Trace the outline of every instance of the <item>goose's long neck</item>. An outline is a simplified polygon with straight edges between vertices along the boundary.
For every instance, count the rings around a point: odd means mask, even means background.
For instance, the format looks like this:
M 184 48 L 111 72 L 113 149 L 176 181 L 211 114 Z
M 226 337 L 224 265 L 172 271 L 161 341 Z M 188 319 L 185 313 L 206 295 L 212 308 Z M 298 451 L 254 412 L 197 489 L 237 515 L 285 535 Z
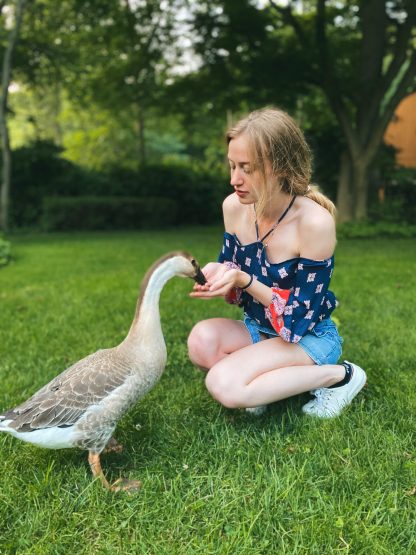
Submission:
M 153 270 L 149 271 L 146 275 L 143 281 L 141 291 L 137 303 L 135 316 L 125 342 L 132 346 L 139 343 L 146 342 L 160 344 L 164 344 L 164 340 L 160 321 L 159 302 L 161 292 L 167 281 L 175 275 L 172 263 L 168 260 Z

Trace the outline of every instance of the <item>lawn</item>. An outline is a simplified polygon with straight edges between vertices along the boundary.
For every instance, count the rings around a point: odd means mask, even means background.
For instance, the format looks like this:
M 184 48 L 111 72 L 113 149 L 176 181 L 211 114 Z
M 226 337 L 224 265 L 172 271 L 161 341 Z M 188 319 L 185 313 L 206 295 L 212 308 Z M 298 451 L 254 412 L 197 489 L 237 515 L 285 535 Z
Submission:
M 415 412 L 416 329 L 415 322 L 416 251 L 414 239 L 340 240 L 336 255 L 336 266 L 332 287 L 341 304 L 334 314 L 344 340 L 344 356 L 366 368 L 369 385 L 338 419 L 323 421 L 302 416 L 301 405 L 309 398 L 306 394 L 274 405 L 259 419 L 241 411 L 222 408 L 206 392 L 202 374 L 187 359 L 186 337 L 194 323 L 203 318 L 220 315 L 238 317 L 239 310 L 218 300 L 206 302 L 187 297 L 193 282 L 178 278 L 169 281 L 161 296 L 161 315 L 168 351 L 168 363 L 161 381 L 120 423 L 115 437 L 125 446 L 123 453 L 102 456 L 103 468 L 111 482 L 121 476 L 143 480 L 143 489 L 135 495 L 109 493 L 91 479 L 86 453 L 78 450 L 48 451 L 26 444 L 4 434 L 0 435 L 0 554 L 10 554 L 231 554 L 377 554 L 395 555 L 416 553 L 416 489 Z M 124 338 L 132 319 L 140 281 L 149 265 L 168 250 L 187 249 L 203 264 L 216 257 L 221 240 L 220 228 L 198 228 L 163 232 L 13 236 L 13 262 L 0 271 L 0 410 L 15 406 L 72 363 L 96 349 L 113 346 Z

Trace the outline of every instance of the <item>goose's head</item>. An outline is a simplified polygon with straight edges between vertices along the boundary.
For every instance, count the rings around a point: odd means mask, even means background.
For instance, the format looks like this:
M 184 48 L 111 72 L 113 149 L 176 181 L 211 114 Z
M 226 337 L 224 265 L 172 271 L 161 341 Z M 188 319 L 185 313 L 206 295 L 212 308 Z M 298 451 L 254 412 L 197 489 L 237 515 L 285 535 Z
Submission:
M 186 252 L 178 252 L 176 253 L 171 253 L 171 259 L 174 264 L 175 268 L 175 274 L 179 276 L 191 278 L 199 284 L 204 285 L 207 281 L 205 277 L 200 268 L 199 264 L 194 257 L 190 254 Z
M 154 263 L 153 267 L 149 270 L 148 275 L 152 274 L 156 269 L 164 267 L 169 274 L 184 277 L 188 277 L 194 280 L 201 285 L 206 284 L 206 279 L 200 268 L 199 264 L 191 254 L 183 251 L 176 251 L 168 253 Z

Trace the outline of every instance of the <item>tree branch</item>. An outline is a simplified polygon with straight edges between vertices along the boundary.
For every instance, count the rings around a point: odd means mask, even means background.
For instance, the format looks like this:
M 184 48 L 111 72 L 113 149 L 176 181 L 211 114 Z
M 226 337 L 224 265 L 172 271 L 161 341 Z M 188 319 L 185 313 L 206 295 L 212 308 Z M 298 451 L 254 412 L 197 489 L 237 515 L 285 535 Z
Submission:
M 416 25 L 416 14 L 411 17 L 410 13 L 405 23 L 397 27 L 396 37 L 393 57 L 383 78 L 382 83 L 382 97 L 386 93 L 390 85 L 400 70 L 406 59 L 408 43 L 411 36 L 413 27 Z
M 316 45 L 318 54 L 320 75 L 320 84 L 326 95 L 333 111 L 339 122 L 344 132 L 347 142 L 349 150 L 352 154 L 356 152 L 357 144 L 357 138 L 351 123 L 347 108 L 341 94 L 330 60 L 328 46 L 328 40 L 326 30 L 327 23 L 326 4 L 326 0 L 318 0 L 315 24 Z
M 289 2 L 288 6 L 281 6 L 277 4 L 274 0 L 269 0 L 270 5 L 275 11 L 281 15 L 285 23 L 291 26 L 294 30 L 301 44 L 304 48 L 308 48 L 309 44 L 306 36 L 299 22 L 293 13 L 291 4 Z
M 377 82 L 381 75 L 383 59 L 385 54 L 386 38 L 385 36 L 388 19 L 385 10 L 385 0 L 367 0 L 361 3 L 360 8 L 360 18 L 362 33 L 360 66 L 360 76 L 361 86 L 367 103 L 369 99 L 368 94 Z
M 416 11 L 409 11 L 405 24 L 397 25 L 397 29 L 393 57 L 383 77 L 379 80 L 379 84 L 375 89 L 373 95 L 371 95 L 367 110 L 363 115 L 360 136 L 360 140 L 364 145 L 372 134 L 371 130 L 373 126 L 380 119 L 380 108 L 384 99 L 392 84 L 399 74 L 408 56 L 408 50 L 411 46 L 412 31 L 416 24 Z
M 371 120 L 373 114 L 369 114 L 374 110 L 379 111 L 375 106 L 374 97 L 377 93 L 375 92 L 379 89 L 382 76 L 382 66 L 387 47 L 386 30 L 388 20 L 385 8 L 385 0 L 367 0 L 360 3 L 360 22 L 362 34 L 359 72 L 358 76 L 360 85 L 356 119 L 360 135 L 360 140 L 362 143 L 368 132 L 367 122 Z
M 401 81 L 396 90 L 388 102 L 384 112 L 381 116 L 378 123 L 373 130 L 372 136 L 366 149 L 370 155 L 378 148 L 388 124 L 391 120 L 396 109 L 401 100 L 407 95 L 413 82 L 416 89 L 416 50 L 410 60 L 409 66 L 403 76 Z

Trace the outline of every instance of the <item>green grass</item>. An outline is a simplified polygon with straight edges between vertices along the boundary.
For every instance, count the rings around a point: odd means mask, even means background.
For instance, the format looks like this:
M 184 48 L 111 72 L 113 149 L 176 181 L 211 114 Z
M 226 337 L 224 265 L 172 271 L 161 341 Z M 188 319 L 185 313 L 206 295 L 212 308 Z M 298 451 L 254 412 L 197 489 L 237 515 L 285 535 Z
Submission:
M 243 554 L 381 554 L 392 555 L 416 553 L 416 495 L 410 494 L 416 485 L 415 408 L 416 333 L 414 324 L 416 260 L 414 239 L 339 241 L 332 287 L 341 302 L 335 315 L 345 341 L 343 355 L 365 367 L 370 385 L 337 420 L 321 421 L 302 416 L 301 407 L 308 397 L 304 395 L 273 405 L 264 417 L 254 418 L 241 411 L 226 410 L 213 401 L 204 388 L 203 375 L 187 360 L 186 337 L 195 321 L 218 315 L 238 316 L 239 310 L 218 300 L 206 302 L 188 298 L 191 282 L 180 278 L 170 281 L 161 296 L 161 314 L 168 350 L 168 364 L 159 385 L 119 423 L 116 437 L 126 446 L 123 453 L 103 456 L 103 467 L 110 481 L 122 476 L 143 480 L 143 490 L 136 495 L 110 494 L 91 478 L 85 453 L 77 450 L 45 451 L 5 435 L 0 435 L 0 554 L 7 554 Z M 13 263 L 0 270 L 0 410 L 17 405 L 71 363 L 97 349 L 115 345 L 125 336 L 132 318 L 140 280 L 151 262 L 167 251 L 182 248 L 191 251 L 202 264 L 216 257 L 221 239 L 220 228 L 197 228 L 159 233 L 44 235 L 12 237 Z

